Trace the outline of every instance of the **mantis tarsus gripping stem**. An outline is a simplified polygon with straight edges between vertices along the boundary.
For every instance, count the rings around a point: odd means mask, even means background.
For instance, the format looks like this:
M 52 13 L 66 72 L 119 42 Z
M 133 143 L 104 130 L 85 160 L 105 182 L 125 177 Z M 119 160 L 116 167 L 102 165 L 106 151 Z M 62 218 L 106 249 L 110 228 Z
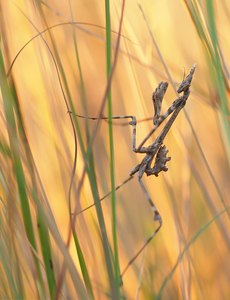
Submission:
M 119 185 L 116 190 L 119 188 L 137 173 L 139 183 L 153 211 L 154 221 L 159 222 L 157 227 L 135 255 L 128 263 L 121 274 L 121 278 L 129 267 L 158 232 L 162 225 L 162 219 L 160 214 L 143 183 L 142 178 L 144 173 L 148 176 L 154 175 L 157 176 L 162 171 L 167 171 L 168 169 L 166 165 L 171 158 L 167 156 L 168 151 L 165 145 L 163 145 L 164 140 L 172 125 L 181 110 L 185 105 L 190 93 L 190 87 L 195 70 L 195 66 L 194 64 L 188 75 L 181 83 L 178 88 L 177 93 L 184 93 L 175 100 L 165 113 L 161 115 L 161 107 L 163 98 L 168 86 L 168 82 L 161 82 L 154 92 L 152 97 L 154 109 L 153 123 L 154 127 L 137 148 L 136 145 L 136 126 L 137 122 L 135 116 L 114 116 L 110 119 L 132 119 L 129 123 L 133 127 L 132 140 L 132 150 L 136 153 L 144 153 L 145 156 L 141 162 L 131 170 L 129 179 L 126 179 L 123 184 Z M 170 114 L 171 116 L 154 142 L 150 145 L 146 147 L 142 147 L 149 138 L 155 130 L 159 127 L 161 123 L 169 117 Z M 108 120 L 107 116 L 99 119 Z M 85 118 L 84 116 L 77 115 L 78 117 Z M 99 118 L 88 118 L 94 120 Z M 108 193 L 103 199 L 111 193 Z

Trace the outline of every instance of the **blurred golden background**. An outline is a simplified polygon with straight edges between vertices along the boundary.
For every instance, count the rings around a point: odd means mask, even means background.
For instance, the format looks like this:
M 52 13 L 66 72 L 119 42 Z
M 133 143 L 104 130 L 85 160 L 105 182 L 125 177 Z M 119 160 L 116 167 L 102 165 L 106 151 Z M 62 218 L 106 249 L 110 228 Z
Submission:
M 160 81 L 169 81 L 169 87 L 163 103 L 163 113 L 177 97 L 172 86 L 178 86 L 195 62 L 197 67 L 191 87 L 191 94 L 185 107 L 173 125 L 165 141 L 171 160 L 168 164 L 168 172 L 160 173 L 158 177 L 143 177 L 143 181 L 163 218 L 163 227 L 144 251 L 125 273 L 119 295 L 121 299 L 202 299 L 229 299 L 230 292 L 229 285 L 230 274 L 229 259 L 230 244 L 228 207 L 230 190 L 229 179 L 229 82 L 228 59 L 230 51 L 229 28 L 229 7 L 226 1 L 140 1 L 142 12 L 137 1 L 126 0 L 121 20 L 122 1 L 110 1 L 111 35 L 112 63 L 115 56 L 119 28 L 122 24 L 118 56 L 111 84 L 112 116 L 134 115 L 139 120 L 153 117 L 152 94 Z M 86 1 L 74 0 L 62 1 L 2 0 L 0 8 L 1 16 L 1 46 L 6 71 L 11 70 L 7 80 L 13 80 L 26 134 L 37 171 L 36 176 L 40 191 L 38 195 L 46 193 L 47 204 L 42 208 L 51 220 L 45 222 L 49 228 L 56 285 L 59 280 L 65 255 L 57 239 L 59 231 L 64 246 L 67 240 L 70 222 L 68 198 L 75 153 L 74 136 L 62 89 L 69 104 L 69 109 L 80 115 L 98 117 L 107 85 L 106 33 L 105 5 L 108 1 Z M 121 272 L 155 227 L 152 211 L 135 177 L 116 192 L 117 235 L 120 267 Z M 14 243 L 18 259 L 25 299 L 42 298 L 42 293 L 36 293 L 36 282 L 32 279 L 35 271 L 29 254 L 31 250 L 24 233 L 19 200 L 11 161 L 1 150 L 1 210 L 6 212 L 4 232 L 13 230 L 5 243 Z M 94 207 L 77 216 L 75 227 L 87 267 L 95 299 L 112 299 L 102 242 L 101 227 Z M 110 173 L 109 122 L 80 119 L 71 115 L 86 148 L 93 135 L 93 164 L 88 166 L 95 170 L 96 182 L 100 198 L 111 190 Z M 143 159 L 143 155 L 132 153 L 132 131 L 130 126 L 119 126 L 120 120 L 115 120 L 113 128 L 114 162 L 115 169 L 114 178 L 116 187 L 129 176 L 129 171 Z M 79 188 L 84 168 L 84 157 L 78 139 L 76 171 L 74 175 L 71 193 L 72 209 L 77 211 L 95 202 L 88 174 L 83 178 L 83 187 Z M 36 202 L 32 192 L 33 184 L 27 164 L 27 157 L 21 145 L 19 153 L 26 178 L 26 185 L 37 242 L 36 219 Z M 60 294 L 53 294 L 53 298 L 67 299 L 83 299 L 77 290 L 67 265 Z M 111 249 L 113 249 L 111 197 L 101 203 Z M 0 288 L 0 299 L 12 295 L 10 281 L 3 263 L 1 263 L 2 284 L 10 288 Z M 137 143 L 141 142 L 152 128 L 152 120 L 137 123 Z M 7 121 L 5 116 L 3 100 L 1 100 L 1 144 L 8 144 Z M 81 269 L 74 242 L 72 237 L 69 249 L 70 255 L 82 281 Z M 50 298 L 44 271 L 42 267 L 45 295 Z M 42 264 L 41 245 L 36 255 Z M 103 116 L 108 116 L 107 103 L 103 111 Z M 6 255 L 2 249 L 1 260 L 7 260 Z M 159 131 L 145 144 L 151 144 Z M 54 219 L 57 226 L 51 230 Z M 14 229 L 7 228 L 11 223 Z M 99 127 L 94 136 L 97 123 Z M 11 209 L 18 212 L 9 213 Z

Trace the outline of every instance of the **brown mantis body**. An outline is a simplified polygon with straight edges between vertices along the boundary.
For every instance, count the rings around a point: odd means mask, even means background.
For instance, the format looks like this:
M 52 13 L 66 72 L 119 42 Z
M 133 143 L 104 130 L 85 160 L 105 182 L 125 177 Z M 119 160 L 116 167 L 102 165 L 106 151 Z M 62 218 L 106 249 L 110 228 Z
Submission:
M 179 113 L 185 105 L 190 93 L 190 87 L 194 72 L 195 72 L 195 64 L 191 69 L 188 75 L 181 83 L 178 88 L 177 93 L 184 93 L 175 100 L 165 113 L 161 116 L 161 107 L 164 95 L 168 87 L 168 82 L 161 82 L 156 89 L 152 96 L 154 109 L 154 113 L 153 122 L 154 126 L 150 133 L 145 138 L 140 145 L 136 148 L 136 126 L 137 122 L 135 116 L 114 116 L 110 119 L 132 119 L 129 123 L 133 127 L 132 140 L 132 150 L 136 153 L 141 153 L 145 154 L 143 160 L 136 166 L 132 169 L 129 175 L 130 177 L 115 189 L 117 190 L 128 181 L 137 173 L 138 180 L 143 191 L 153 211 L 154 217 L 154 221 L 158 222 L 158 226 L 135 255 L 129 262 L 121 274 L 121 278 L 128 268 L 158 232 L 162 225 L 162 218 L 157 208 L 151 198 L 142 180 L 144 173 L 148 176 L 154 175 L 157 176 L 162 171 L 168 171 L 166 164 L 171 158 L 167 156 L 168 151 L 166 147 L 163 143 L 166 136 Z M 160 125 L 165 120 L 170 116 L 171 115 L 161 132 L 153 143 L 147 147 L 143 147 L 144 144 L 152 134 Z M 93 206 L 92 205 L 79 212 L 80 213 Z M 111 192 L 110 192 L 101 199 L 102 200 L 106 198 Z M 107 116 L 99 119 L 108 120 Z M 77 115 L 78 117 L 87 118 L 83 116 Z M 99 118 L 88 118 L 95 120 Z

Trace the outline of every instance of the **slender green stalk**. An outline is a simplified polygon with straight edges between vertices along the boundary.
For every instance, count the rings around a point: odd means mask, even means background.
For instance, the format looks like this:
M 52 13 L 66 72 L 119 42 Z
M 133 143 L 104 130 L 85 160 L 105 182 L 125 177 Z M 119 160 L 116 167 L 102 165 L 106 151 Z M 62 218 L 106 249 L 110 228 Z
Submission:
M 117 217 L 116 208 L 115 177 L 114 153 L 113 132 L 112 121 L 111 123 L 112 117 L 112 99 L 111 88 L 108 93 L 108 107 L 109 129 L 109 136 L 110 158 L 110 171 L 111 191 L 112 191 L 111 195 L 112 203 L 112 230 L 113 242 L 114 264 L 114 273 L 117 287 L 119 292 L 120 280 L 119 257 L 118 251 L 117 234 Z M 107 74 L 107 78 L 109 78 L 111 71 L 111 55 L 112 51 L 111 42 L 111 31 L 110 8 L 110 1 L 106 0 L 105 3 L 106 27 L 106 58 Z
M 82 273 L 87 290 L 89 295 L 90 295 L 91 299 L 95 299 L 93 291 L 93 289 L 87 267 L 82 250 L 81 249 L 79 240 L 77 236 L 75 228 L 73 223 L 72 230 L 72 232 L 76 249 L 78 254 L 78 257 L 81 268 Z M 82 103 L 83 103 L 84 112 L 86 116 L 88 115 L 87 110 L 87 100 L 85 91 L 85 87 L 84 83 L 80 57 L 76 36 L 74 28 L 73 29 L 73 37 L 75 53 L 80 79 L 80 87 Z M 70 196 L 69 203 L 69 205 L 70 221 L 72 218 L 71 198 Z M 89 135 L 88 122 L 86 122 L 86 127 L 85 125 L 87 140 L 89 140 Z M 69 0 L 69 4 L 71 13 L 71 17 L 73 20 L 72 12 L 71 3 Z

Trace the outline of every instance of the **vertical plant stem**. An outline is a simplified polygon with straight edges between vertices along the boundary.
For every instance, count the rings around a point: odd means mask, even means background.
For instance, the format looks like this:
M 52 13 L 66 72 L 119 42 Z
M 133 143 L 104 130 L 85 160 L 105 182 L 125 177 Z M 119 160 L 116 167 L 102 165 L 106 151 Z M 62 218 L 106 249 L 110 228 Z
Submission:
M 113 240 L 114 262 L 114 272 L 116 284 L 119 290 L 120 280 L 119 259 L 117 239 L 117 223 L 116 204 L 115 181 L 115 176 L 114 155 L 113 132 L 112 121 L 111 123 L 112 117 L 112 99 L 111 88 L 109 89 L 107 100 L 108 98 L 108 107 L 109 129 L 109 136 L 110 158 L 110 174 L 111 188 L 112 194 L 111 192 L 112 208 L 112 232 Z M 109 78 L 111 71 L 111 31 L 110 8 L 110 0 L 105 0 L 106 25 L 106 57 L 107 75 L 107 79 Z

